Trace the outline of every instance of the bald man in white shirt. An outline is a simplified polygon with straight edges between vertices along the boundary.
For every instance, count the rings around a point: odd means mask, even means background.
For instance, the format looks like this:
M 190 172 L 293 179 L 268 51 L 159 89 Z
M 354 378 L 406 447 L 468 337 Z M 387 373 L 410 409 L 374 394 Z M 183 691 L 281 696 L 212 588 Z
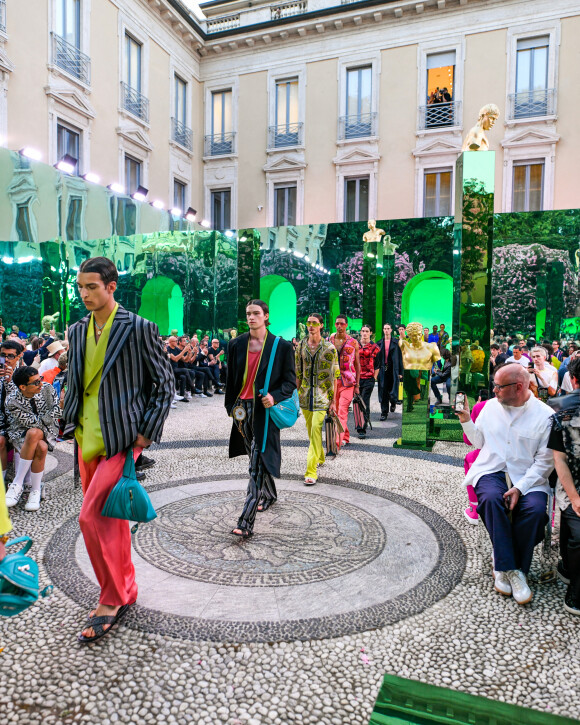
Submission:
M 507 596 L 512 595 L 518 603 L 525 604 L 532 600 L 532 594 L 527 582 L 534 546 L 543 539 L 547 513 L 548 478 L 553 468 L 553 456 L 547 445 L 551 424 L 552 409 L 533 396 L 529 389 L 529 374 L 522 366 L 514 364 L 505 364 L 496 368 L 494 391 L 497 397 L 488 402 L 475 422 L 471 421 L 468 409 L 457 413 L 465 433 L 474 446 L 481 449 L 478 457 L 466 475 L 465 484 L 474 486 L 478 501 L 477 511 L 486 526 L 493 545 L 495 590 Z M 513 484 L 508 488 L 508 480 Z

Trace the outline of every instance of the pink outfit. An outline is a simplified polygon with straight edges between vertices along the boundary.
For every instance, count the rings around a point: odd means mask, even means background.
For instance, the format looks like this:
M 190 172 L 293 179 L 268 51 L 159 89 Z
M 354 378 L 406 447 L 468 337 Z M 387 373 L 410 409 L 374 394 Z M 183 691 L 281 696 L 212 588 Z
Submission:
M 137 597 L 137 585 L 135 579 L 135 571 L 131 558 L 131 544 L 130 523 L 126 520 L 103 517 L 101 513 L 110 492 L 121 477 L 126 457 L 124 450 L 108 460 L 104 457 L 98 457 L 88 462 L 83 461 L 82 452 L 79 447 L 78 461 L 84 498 L 80 513 L 79 522 L 89 557 L 101 590 L 99 603 L 110 606 L 120 606 L 134 603 Z M 140 454 L 142 449 L 134 446 L 133 451 L 135 460 Z
M 337 382 L 336 407 L 337 405 L 336 413 L 344 429 L 344 432 L 338 434 L 338 444 L 339 450 L 343 443 L 348 443 L 350 439 L 350 435 L 348 427 L 348 415 L 349 407 L 353 399 L 355 389 L 353 386 L 347 387 L 344 386 L 340 378 Z
M 469 501 L 469 505 L 465 511 L 466 517 L 474 522 L 478 521 L 478 515 L 476 509 L 478 502 L 473 486 L 469 485 L 466 487 Z M 480 453 L 480 448 L 467 453 L 464 459 L 464 470 L 466 475 Z M 487 402 L 487 400 L 475 403 L 470 415 L 473 422 L 475 422 L 481 411 Z M 467 436 L 463 434 L 464 442 L 468 445 L 472 445 Z

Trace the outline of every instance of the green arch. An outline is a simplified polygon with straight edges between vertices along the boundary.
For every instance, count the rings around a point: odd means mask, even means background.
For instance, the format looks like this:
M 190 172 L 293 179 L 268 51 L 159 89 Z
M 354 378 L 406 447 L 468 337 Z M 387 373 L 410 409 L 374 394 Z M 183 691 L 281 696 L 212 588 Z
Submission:
M 184 317 L 183 296 L 180 286 L 166 276 L 156 276 L 146 282 L 142 292 L 141 303 L 138 314 L 143 317 L 157 324 L 161 335 L 169 335 L 172 329 L 177 329 L 179 335 L 183 335 L 183 321 Z
M 406 325 L 412 322 L 419 322 L 425 327 L 432 329 L 433 325 L 444 323 L 447 330 L 451 335 L 453 311 L 453 278 L 444 272 L 435 270 L 422 272 L 416 275 L 408 282 L 403 290 L 401 308 L 401 318 L 402 324 Z
M 274 274 L 260 278 L 260 298 L 270 306 L 270 321 L 269 332 L 289 340 L 296 336 L 297 324 L 297 297 L 293 286 L 286 278 Z

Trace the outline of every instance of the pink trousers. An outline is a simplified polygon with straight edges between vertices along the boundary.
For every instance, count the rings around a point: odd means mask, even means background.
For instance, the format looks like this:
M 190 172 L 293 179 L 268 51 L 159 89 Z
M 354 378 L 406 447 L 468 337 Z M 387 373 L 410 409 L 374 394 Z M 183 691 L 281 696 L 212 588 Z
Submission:
M 339 448 L 350 440 L 350 435 L 348 427 L 348 411 L 354 395 L 355 386 L 347 387 L 343 386 L 342 381 L 338 379 L 337 388 L 336 400 L 335 402 L 337 415 L 344 429 L 344 433 L 340 433 L 337 439 Z
M 101 513 L 109 494 L 121 476 L 126 457 L 125 452 L 121 452 L 108 460 L 104 457 L 98 457 L 89 462 L 84 462 L 79 448 L 79 467 L 84 498 L 79 517 L 79 522 L 88 554 L 101 590 L 99 604 L 111 606 L 122 606 L 136 601 L 138 588 L 135 579 L 135 571 L 131 558 L 131 544 L 130 523 L 126 520 L 103 517 Z M 136 460 L 142 449 L 134 447 L 133 452 Z

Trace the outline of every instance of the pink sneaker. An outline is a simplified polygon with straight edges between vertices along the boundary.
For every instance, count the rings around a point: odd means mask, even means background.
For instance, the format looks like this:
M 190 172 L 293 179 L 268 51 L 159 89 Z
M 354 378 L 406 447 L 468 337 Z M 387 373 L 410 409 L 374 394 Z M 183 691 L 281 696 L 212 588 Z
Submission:
M 464 514 L 467 520 L 470 524 L 477 525 L 479 521 L 479 516 L 476 510 L 476 504 L 473 504 L 470 502 L 467 508 L 464 510 Z

